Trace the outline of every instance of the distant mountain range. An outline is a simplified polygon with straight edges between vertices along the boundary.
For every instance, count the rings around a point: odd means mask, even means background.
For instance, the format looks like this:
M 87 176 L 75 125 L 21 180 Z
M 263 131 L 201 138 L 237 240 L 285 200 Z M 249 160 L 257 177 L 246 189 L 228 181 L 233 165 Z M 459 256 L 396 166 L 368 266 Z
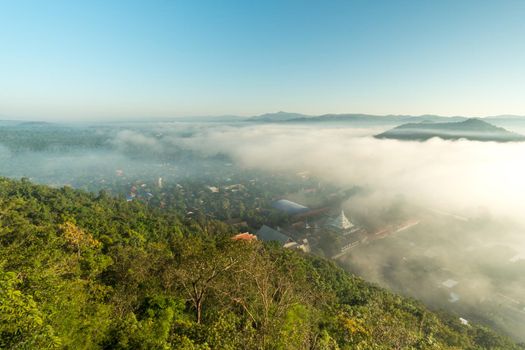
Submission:
M 495 126 L 483 120 L 475 118 L 471 118 L 463 121 L 440 123 L 436 123 L 429 121 L 425 121 L 417 123 L 409 123 L 401 125 L 375 136 L 376 138 L 385 139 L 411 140 L 422 141 L 435 137 L 451 140 L 464 139 L 480 141 L 494 141 L 498 142 L 525 141 L 525 136 L 512 132 L 500 127 Z
M 295 120 L 300 120 L 312 118 L 316 117 L 297 113 L 292 113 L 280 111 L 275 113 L 268 113 L 248 118 L 247 121 L 268 122 L 279 122 Z
M 335 114 L 309 115 L 298 113 L 280 111 L 273 113 L 267 113 L 255 116 L 239 116 L 233 115 L 211 116 L 196 116 L 165 118 L 151 118 L 138 120 L 133 122 L 179 122 L 226 123 L 272 123 L 295 124 L 329 124 L 334 125 L 363 127 L 378 126 L 396 126 L 407 123 L 432 122 L 436 123 L 459 122 L 469 119 L 469 117 L 459 116 L 454 116 L 448 117 L 436 115 L 421 115 L 417 116 L 407 115 L 376 115 L 355 113 L 349 114 Z M 478 118 L 501 127 L 523 129 L 525 133 L 525 116 L 507 115 L 480 117 Z M 27 123 L 31 123 L 31 121 L 25 120 L 10 120 L 7 118 L 0 118 L 0 126 Z
M 279 111 L 275 113 L 268 113 L 252 117 L 245 118 L 244 121 L 255 122 L 290 123 L 345 123 L 374 125 L 372 124 L 392 125 L 408 123 L 429 122 L 458 122 L 468 120 L 470 117 L 458 116 L 449 117 L 434 115 L 422 115 L 418 116 L 404 115 L 382 115 L 360 114 L 335 114 L 309 115 Z M 491 123 L 525 123 L 525 116 L 503 115 L 499 116 L 490 116 L 479 118 Z

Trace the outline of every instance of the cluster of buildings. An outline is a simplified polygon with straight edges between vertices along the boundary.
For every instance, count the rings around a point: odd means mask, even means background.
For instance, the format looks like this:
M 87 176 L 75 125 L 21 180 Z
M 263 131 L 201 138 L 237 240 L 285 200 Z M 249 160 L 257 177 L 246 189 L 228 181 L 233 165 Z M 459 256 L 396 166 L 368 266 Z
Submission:
M 346 254 L 352 249 L 364 243 L 375 240 L 384 238 L 390 235 L 404 230 L 418 224 L 418 220 L 410 220 L 385 226 L 374 232 L 370 232 L 351 221 L 344 211 L 334 212 L 334 207 L 326 207 L 311 209 L 298 203 L 285 199 L 280 199 L 271 204 L 274 209 L 287 215 L 290 223 L 284 230 L 279 227 L 272 228 L 264 224 L 255 234 L 258 239 L 265 241 L 274 241 L 285 247 L 299 249 L 309 253 L 313 247 L 318 248 L 334 259 L 338 259 Z
M 311 209 L 298 203 L 285 199 L 281 199 L 272 203 L 272 208 L 288 215 L 292 223 L 286 230 L 279 227 L 274 228 L 264 225 L 255 233 L 257 238 L 263 241 L 276 242 L 286 248 L 297 249 L 307 252 L 311 252 L 311 243 L 308 238 L 313 238 L 315 242 L 323 239 L 323 234 L 329 231 L 336 235 L 341 243 L 340 248 L 342 250 L 347 249 L 360 243 L 363 239 L 362 234 L 364 230 L 353 223 L 345 214 L 342 209 L 338 215 L 330 215 L 331 209 L 327 207 L 323 208 Z

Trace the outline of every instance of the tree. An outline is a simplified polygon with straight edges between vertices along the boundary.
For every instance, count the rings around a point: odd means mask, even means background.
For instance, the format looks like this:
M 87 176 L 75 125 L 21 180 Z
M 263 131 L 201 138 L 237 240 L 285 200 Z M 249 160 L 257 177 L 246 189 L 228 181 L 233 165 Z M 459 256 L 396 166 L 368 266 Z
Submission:
M 87 233 L 72 222 L 68 221 L 59 226 L 62 231 L 64 238 L 69 245 L 74 249 L 79 257 L 84 250 L 91 248 L 96 248 L 100 246 L 100 242 L 93 238 L 91 234 Z
M 181 241 L 177 249 L 177 267 L 174 272 L 175 278 L 180 285 L 181 290 L 191 303 L 195 311 L 196 322 L 200 324 L 202 320 L 203 309 L 203 305 L 210 292 L 217 288 L 220 279 L 233 267 L 238 263 L 238 259 L 232 256 L 225 254 L 217 249 L 213 242 L 207 242 L 201 238 L 194 237 Z
M 39 309 L 32 297 L 23 293 L 15 287 L 20 281 L 13 272 L 5 272 L 0 265 L 0 349 L 51 349 L 58 348 L 60 344 L 58 338 L 54 336 L 54 332 L 52 327 L 46 323 L 45 316 Z

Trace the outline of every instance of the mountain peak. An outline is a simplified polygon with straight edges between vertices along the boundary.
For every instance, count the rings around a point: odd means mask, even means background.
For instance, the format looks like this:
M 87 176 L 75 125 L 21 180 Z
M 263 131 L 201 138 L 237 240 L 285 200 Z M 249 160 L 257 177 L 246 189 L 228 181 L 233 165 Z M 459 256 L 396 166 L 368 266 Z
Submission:
M 495 126 L 478 118 L 471 118 L 458 122 L 434 123 L 427 123 L 423 122 L 417 123 L 409 123 L 401 125 L 375 136 L 377 138 L 385 138 L 403 140 L 411 140 L 424 141 L 434 137 L 451 140 L 463 139 L 479 141 L 494 141 L 498 142 L 521 141 L 525 141 L 525 136 L 511 132 L 503 128 Z

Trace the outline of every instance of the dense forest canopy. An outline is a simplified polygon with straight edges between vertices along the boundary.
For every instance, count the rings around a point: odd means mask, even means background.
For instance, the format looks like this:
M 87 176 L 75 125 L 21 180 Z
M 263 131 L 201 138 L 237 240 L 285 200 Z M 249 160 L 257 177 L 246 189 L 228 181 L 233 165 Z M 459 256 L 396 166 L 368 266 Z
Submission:
M 152 209 L 137 201 L 128 202 L 108 196 L 105 192 L 93 194 L 67 188 L 54 189 L 33 184 L 26 180 L 16 181 L 1 178 L 0 186 L 0 349 L 357 349 L 523 349 L 507 338 L 476 324 L 463 325 L 457 316 L 430 311 L 417 302 L 383 290 L 345 272 L 327 260 L 255 241 L 235 241 L 230 238 L 235 231 L 223 223 L 206 218 L 194 219 L 182 218 L 176 211 Z

